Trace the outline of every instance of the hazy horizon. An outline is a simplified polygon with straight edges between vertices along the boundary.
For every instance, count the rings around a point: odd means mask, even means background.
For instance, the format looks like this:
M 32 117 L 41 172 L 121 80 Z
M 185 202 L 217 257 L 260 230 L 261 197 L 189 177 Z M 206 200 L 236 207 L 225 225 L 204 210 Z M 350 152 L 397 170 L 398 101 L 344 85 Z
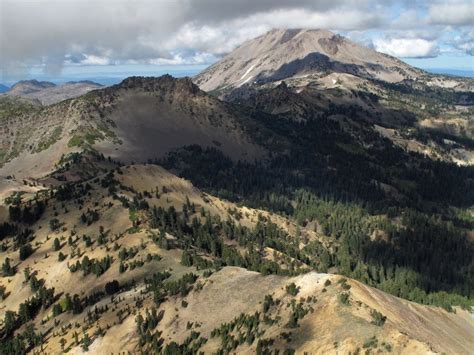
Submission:
M 103 66 L 75 66 L 65 67 L 59 75 L 45 73 L 38 68 L 27 75 L 9 80 L 1 81 L 0 83 L 9 87 L 22 80 L 29 80 L 48 81 L 57 84 L 61 84 L 72 81 L 84 81 L 89 80 L 104 85 L 111 85 L 116 84 L 128 77 L 133 76 L 159 76 L 167 74 L 177 77 L 194 76 L 211 65 L 213 63 L 206 65 L 202 64 L 188 65 L 125 65 Z M 405 61 L 409 64 L 424 70 L 430 73 L 466 77 L 474 77 L 474 69 L 449 68 L 423 67 L 414 65 L 409 61 Z

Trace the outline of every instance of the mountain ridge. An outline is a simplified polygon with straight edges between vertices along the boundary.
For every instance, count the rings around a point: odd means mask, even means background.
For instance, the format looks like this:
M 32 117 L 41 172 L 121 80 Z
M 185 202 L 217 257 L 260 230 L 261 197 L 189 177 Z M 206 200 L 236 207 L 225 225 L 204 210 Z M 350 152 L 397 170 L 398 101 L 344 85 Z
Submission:
M 11 116 L 7 113 L 4 122 L 4 129 L 12 132 L 13 139 L 6 135 L 0 138 L 4 151 L 0 156 L 6 164 L 0 171 L 13 171 L 20 176 L 26 174 L 29 169 L 24 165 L 35 157 L 52 154 L 53 160 L 41 158 L 38 163 L 45 167 L 38 170 L 43 174 L 54 168 L 58 155 L 70 153 L 86 147 L 91 147 L 113 158 L 124 162 L 141 161 L 163 157 L 167 152 L 185 145 L 198 144 L 216 147 L 223 150 L 235 159 L 251 159 L 262 155 L 264 151 L 243 128 L 242 118 L 251 123 L 244 113 L 234 109 L 232 105 L 218 100 L 202 91 L 188 78 L 177 79 L 168 75 L 157 78 L 151 77 L 131 77 L 124 80 L 119 84 L 90 92 L 78 98 L 73 98 L 34 110 L 26 110 L 24 115 L 20 117 Z M 29 130 L 32 124 L 37 125 L 37 134 L 32 136 Z M 22 103 L 16 102 L 20 108 Z

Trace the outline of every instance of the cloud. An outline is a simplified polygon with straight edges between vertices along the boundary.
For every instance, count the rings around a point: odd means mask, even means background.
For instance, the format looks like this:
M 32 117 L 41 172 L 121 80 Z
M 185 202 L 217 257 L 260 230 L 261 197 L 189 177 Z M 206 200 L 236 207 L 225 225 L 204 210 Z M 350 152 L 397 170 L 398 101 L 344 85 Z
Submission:
M 322 13 L 336 9 L 353 9 L 371 7 L 375 6 L 379 3 L 383 3 L 383 0 L 319 0 L 317 1 L 311 0 L 219 0 L 189 0 L 187 3 L 189 12 L 192 12 L 192 18 L 196 21 L 203 21 L 209 24 L 213 24 L 238 18 L 242 18 L 260 13 L 269 13 L 278 10 L 285 10 L 304 9 L 311 13 Z M 386 4 L 393 2 L 385 0 Z
M 472 26 L 474 19 L 474 1 L 450 1 L 444 1 L 441 3 L 437 3 L 431 4 L 428 10 L 429 22 L 435 24 L 447 25 L 466 26 Z
M 374 46 L 377 51 L 398 57 L 407 58 L 424 58 L 437 56 L 439 52 L 439 48 L 436 42 L 418 38 L 393 38 L 391 39 L 378 39 L 374 41 Z
M 50 72 L 60 72 L 62 65 L 104 65 L 126 63 L 143 63 L 192 64 L 212 61 L 232 50 L 244 41 L 262 34 L 272 28 L 323 28 L 338 32 L 347 31 L 366 33 L 377 31 L 389 38 L 420 38 L 432 43 L 444 32 L 431 11 L 444 4 L 438 2 L 430 7 L 422 0 L 415 1 L 401 0 L 190 0 L 0 0 L 0 70 L 3 75 L 40 65 Z M 423 7 L 429 8 L 429 20 L 420 15 Z M 455 22 L 465 23 L 465 14 L 459 15 Z M 421 50 L 407 48 L 403 51 L 418 54 Z M 388 43 L 385 47 L 393 53 L 399 52 Z M 433 47 L 426 50 L 431 56 L 437 52 Z M 372 41 L 372 37 L 366 36 L 365 43 Z M 404 35 L 397 35 L 394 31 L 403 31 Z M 393 14 L 394 8 L 398 8 L 398 15 Z
M 96 1 L 88 0 L 35 0 L 31 1 L 15 0 L 1 0 L 0 23 L 0 46 L 2 53 L 0 60 L 1 68 L 36 64 L 42 64 L 46 67 L 56 67 L 64 61 L 67 55 L 76 55 L 81 54 L 86 56 L 107 57 L 112 61 L 138 60 L 153 57 L 165 57 L 170 54 L 161 51 L 159 47 L 149 45 L 142 39 L 153 36 L 155 44 L 165 40 L 173 32 L 178 30 L 183 20 L 179 7 L 179 1 L 140 1 L 136 7 L 134 2 L 101 0 Z
M 402 29 L 412 29 L 417 26 L 423 25 L 425 21 L 421 17 L 419 11 L 413 8 L 401 12 L 396 19 L 393 20 L 391 28 Z
M 84 65 L 108 65 L 111 63 L 110 62 L 109 58 L 105 57 L 102 57 L 94 55 L 85 55 L 83 60 L 80 63 Z
M 192 48 L 211 53 L 218 56 L 229 52 L 245 41 L 263 34 L 273 28 L 322 28 L 336 30 L 348 30 L 361 29 L 380 26 L 383 22 L 381 16 L 354 10 L 327 11 L 323 14 L 314 12 L 304 9 L 296 9 L 288 10 L 281 9 L 273 11 L 258 13 L 242 18 L 237 18 L 223 23 L 212 25 L 202 25 L 197 22 L 188 23 L 184 25 L 172 36 L 162 44 L 162 48 L 172 49 L 181 47 Z
M 474 30 L 466 30 L 461 33 L 461 34 L 450 41 L 450 44 L 457 50 L 466 53 L 467 55 L 474 56 Z

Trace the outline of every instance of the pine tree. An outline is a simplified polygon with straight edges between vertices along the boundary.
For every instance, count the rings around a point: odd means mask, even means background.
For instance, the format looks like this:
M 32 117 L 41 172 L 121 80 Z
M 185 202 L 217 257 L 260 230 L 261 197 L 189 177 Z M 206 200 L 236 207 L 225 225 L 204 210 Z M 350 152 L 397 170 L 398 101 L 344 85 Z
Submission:
M 57 238 L 55 238 L 54 241 L 54 250 L 57 251 L 61 248 L 60 240 Z
M 59 342 L 61 347 L 62 352 L 64 352 L 65 346 L 67 341 L 65 340 L 67 339 L 61 338 Z
M 193 265 L 193 260 L 192 256 L 187 250 L 183 250 L 181 258 L 181 264 L 184 266 L 188 266 L 188 267 Z
M 85 332 L 82 341 L 82 349 L 87 352 L 89 349 L 89 345 L 90 347 L 91 342 L 90 338 L 87 332 Z
M 17 327 L 17 315 L 15 312 L 8 310 L 5 312 L 4 321 L 4 330 L 7 335 L 11 334 L 16 327 Z
M 27 243 L 29 244 L 22 245 L 19 250 L 19 256 L 20 260 L 24 260 L 28 258 L 33 252 L 33 248 L 32 248 L 31 244 Z
M 4 262 L 2 265 L 2 269 L 3 275 L 7 277 L 12 276 L 16 273 L 15 268 L 10 265 L 10 259 L 7 257 L 6 257 Z

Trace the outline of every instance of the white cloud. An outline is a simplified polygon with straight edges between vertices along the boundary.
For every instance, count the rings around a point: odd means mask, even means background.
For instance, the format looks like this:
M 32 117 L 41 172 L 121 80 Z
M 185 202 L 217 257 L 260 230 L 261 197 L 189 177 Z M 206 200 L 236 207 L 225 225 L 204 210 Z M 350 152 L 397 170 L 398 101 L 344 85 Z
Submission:
M 393 38 L 391 39 L 378 39 L 374 41 L 374 46 L 377 51 L 388 54 L 392 56 L 408 58 L 410 57 L 414 58 L 431 57 L 437 56 L 439 52 L 439 49 L 436 42 L 423 39 L 403 38 Z
M 271 28 L 319 28 L 337 30 L 359 30 L 372 28 L 376 28 L 382 25 L 385 18 L 384 13 L 369 12 L 357 9 L 348 8 L 348 9 L 331 10 L 326 12 L 314 12 L 304 9 L 282 10 L 277 10 L 266 13 L 257 13 L 240 21 L 242 26 L 255 26 L 259 24 L 265 24 Z
M 211 63 L 217 60 L 215 56 L 209 53 L 203 52 L 197 52 L 192 54 L 188 53 L 173 53 L 172 58 L 158 58 L 149 60 L 149 64 L 160 65 L 189 65 L 206 64 Z
M 434 24 L 440 22 L 466 23 L 472 7 L 466 0 L 447 0 L 425 4 L 428 0 L 260 0 L 18 0 L 0 0 L 0 72 L 4 74 L 12 71 L 40 65 L 50 72 L 59 72 L 63 64 L 94 64 L 103 65 L 125 63 L 164 63 L 191 64 L 212 61 L 233 49 L 244 41 L 262 34 L 272 28 L 322 28 L 337 31 L 349 31 L 362 34 L 352 39 L 369 43 L 372 37 L 371 31 L 376 31 L 388 38 L 410 38 L 414 48 L 408 43 L 379 42 L 379 46 L 392 54 L 423 56 L 436 54 L 436 44 L 446 31 L 445 26 Z M 420 16 L 423 5 L 429 8 L 429 15 Z M 458 43 L 456 48 L 464 48 L 468 52 L 469 43 Z M 400 9 L 398 15 L 393 13 L 394 5 Z M 450 4 L 447 9 L 442 8 L 446 1 Z M 426 42 L 416 43 L 414 39 L 422 39 Z M 443 20 L 437 9 L 441 9 Z
M 434 24 L 450 25 L 467 26 L 472 26 L 474 22 L 474 1 L 444 1 L 441 3 L 437 3 L 431 4 L 428 11 L 429 17 L 429 21 Z
M 226 54 L 245 41 L 263 34 L 273 28 L 321 28 L 333 30 L 345 30 L 362 29 L 379 26 L 382 22 L 382 16 L 350 9 L 337 11 L 330 11 L 323 13 L 313 12 L 303 9 L 285 10 L 281 9 L 268 12 L 254 14 L 249 16 L 238 18 L 222 23 L 212 25 L 202 25 L 196 22 L 184 24 L 175 34 L 161 44 L 162 48 L 170 50 L 174 48 L 192 48 L 218 55 Z
M 100 56 L 92 55 L 88 55 L 86 54 L 84 59 L 82 60 L 81 60 L 80 64 L 85 65 L 107 65 L 111 64 L 109 58 Z

